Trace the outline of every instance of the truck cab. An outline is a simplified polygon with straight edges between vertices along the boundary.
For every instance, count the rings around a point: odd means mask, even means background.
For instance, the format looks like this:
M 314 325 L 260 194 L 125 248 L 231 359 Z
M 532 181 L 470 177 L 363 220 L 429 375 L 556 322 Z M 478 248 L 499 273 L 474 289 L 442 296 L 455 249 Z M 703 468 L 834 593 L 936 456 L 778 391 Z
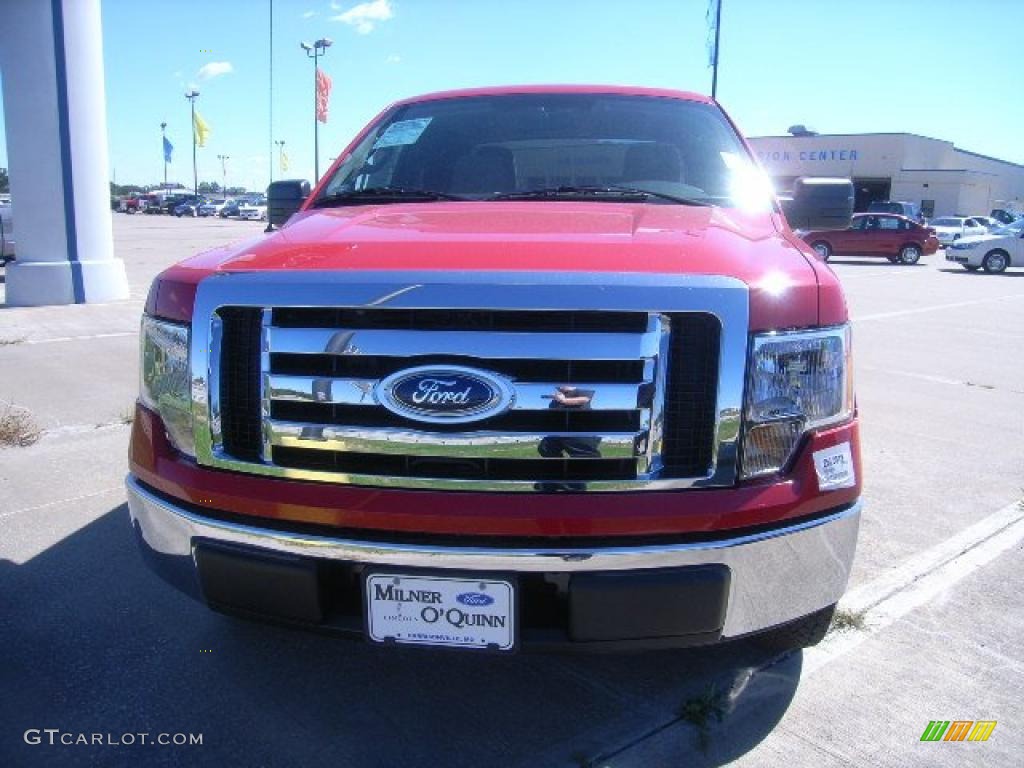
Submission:
M 715 101 L 695 94 L 655 89 L 590 86 L 533 86 L 436 93 L 390 105 L 363 130 L 313 189 L 302 180 L 275 182 L 268 192 L 272 234 L 198 255 L 164 271 L 152 284 L 142 323 L 142 372 L 127 481 L 131 522 L 147 561 L 163 578 L 216 610 L 355 636 L 370 642 L 504 652 L 533 648 L 652 648 L 702 645 L 753 635 L 776 646 L 797 648 L 820 640 L 849 577 L 860 518 L 861 468 L 848 313 L 838 279 L 790 229 L 847 226 L 854 198 L 848 180 L 800 180 L 791 199 L 779 201 L 736 128 Z

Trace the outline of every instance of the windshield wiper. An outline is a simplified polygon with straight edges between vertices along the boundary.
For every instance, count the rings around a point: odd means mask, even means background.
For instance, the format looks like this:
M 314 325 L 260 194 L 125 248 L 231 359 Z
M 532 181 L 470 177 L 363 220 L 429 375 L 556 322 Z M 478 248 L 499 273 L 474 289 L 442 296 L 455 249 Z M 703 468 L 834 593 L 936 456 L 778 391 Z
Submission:
M 625 186 L 609 185 L 595 185 L 593 186 L 564 186 L 495 194 L 491 199 L 505 200 L 557 199 L 562 198 L 603 198 L 613 200 L 645 200 L 653 198 L 678 204 L 700 206 L 711 206 L 715 204 L 705 200 L 685 197 Z
M 437 191 L 393 186 L 378 186 L 355 190 L 343 191 L 320 197 L 311 206 L 318 207 L 338 206 L 350 204 L 360 204 L 370 201 L 377 203 L 396 202 L 424 202 L 442 200 L 453 200 L 457 201 L 466 199 L 459 196 Z

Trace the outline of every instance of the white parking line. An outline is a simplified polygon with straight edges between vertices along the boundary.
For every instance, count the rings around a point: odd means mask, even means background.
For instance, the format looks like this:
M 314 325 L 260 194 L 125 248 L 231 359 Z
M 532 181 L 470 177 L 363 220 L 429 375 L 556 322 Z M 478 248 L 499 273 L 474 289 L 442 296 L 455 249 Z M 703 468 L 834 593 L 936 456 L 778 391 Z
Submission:
M 1024 540 L 1024 502 L 1017 501 L 1001 509 L 943 542 L 911 558 L 891 571 L 850 591 L 840 602 L 840 610 L 864 614 L 866 629 L 834 633 L 817 646 L 803 652 L 802 677 L 808 676 L 854 649 L 863 642 L 914 610 L 932 601 L 964 579 Z
M 132 331 L 128 332 L 121 332 L 105 333 L 74 336 L 55 337 L 42 339 L 27 340 L 21 343 L 28 345 L 35 345 L 53 343 L 60 343 L 72 341 L 83 341 L 100 339 L 130 337 L 138 335 L 138 331 Z
M 923 307 L 857 316 L 852 317 L 853 322 L 859 322 L 905 316 L 943 310 L 989 303 L 1011 299 L 1024 298 L 1024 294 L 1013 294 L 998 297 Z
M 123 491 L 124 487 L 122 483 L 119 485 L 99 490 L 94 492 L 30 507 L 23 508 L 0 513 L 0 519 L 10 517 L 18 514 L 37 511 L 45 509 L 112 493 L 116 491 Z
M 866 372 L 881 373 L 887 376 L 899 376 L 924 381 L 961 387 L 970 387 L 985 391 L 995 391 L 999 389 L 994 385 L 975 381 L 965 381 L 934 375 L 863 365 L 858 365 L 856 370 Z M 1006 390 L 1016 394 L 1024 393 L 1018 390 Z

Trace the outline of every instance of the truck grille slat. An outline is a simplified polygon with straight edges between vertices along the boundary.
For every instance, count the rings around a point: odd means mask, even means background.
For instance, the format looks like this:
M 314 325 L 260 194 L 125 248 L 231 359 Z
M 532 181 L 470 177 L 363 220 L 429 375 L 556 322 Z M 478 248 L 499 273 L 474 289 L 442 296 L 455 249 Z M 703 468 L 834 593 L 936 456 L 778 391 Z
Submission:
M 543 430 L 574 432 L 640 430 L 643 413 L 639 411 L 546 410 L 542 411 L 511 411 L 473 424 L 476 429 L 492 430 L 521 431 Z M 317 424 L 400 427 L 426 429 L 433 431 L 465 431 L 466 424 L 432 424 L 428 426 L 392 413 L 381 407 L 372 407 L 271 400 L 271 418 Z
M 475 480 L 489 479 L 503 481 L 552 481 L 627 480 L 635 478 L 635 460 L 597 459 L 587 461 L 530 459 L 498 459 L 418 457 L 326 451 L 310 451 L 295 448 L 275 447 L 272 452 L 275 464 L 296 469 L 309 469 L 337 473 L 350 473 L 396 477 L 430 478 L 434 477 Z
M 474 358 L 465 356 L 413 354 L 403 357 L 378 356 L 369 358 L 352 355 L 296 354 L 271 352 L 271 371 L 281 374 L 363 378 L 381 378 L 406 368 L 427 364 L 469 365 L 505 375 L 514 376 L 523 381 L 558 381 L 574 384 L 601 382 L 638 382 L 642 380 L 644 365 L 640 360 L 550 360 Z
M 533 311 L 529 312 L 440 309 L 388 310 L 369 310 L 358 308 L 328 308 L 284 307 L 273 309 L 273 325 L 282 328 L 323 328 L 437 330 L 451 330 L 507 332 L 644 333 L 647 320 L 644 314 L 632 312 L 592 311 Z

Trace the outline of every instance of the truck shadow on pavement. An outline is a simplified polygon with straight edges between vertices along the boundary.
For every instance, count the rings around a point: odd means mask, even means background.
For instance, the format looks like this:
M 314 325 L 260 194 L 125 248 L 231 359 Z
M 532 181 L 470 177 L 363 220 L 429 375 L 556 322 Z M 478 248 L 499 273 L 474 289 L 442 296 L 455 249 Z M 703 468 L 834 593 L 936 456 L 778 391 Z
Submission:
M 739 642 L 712 649 L 623 655 L 558 655 L 474 656 L 460 653 L 371 647 L 362 643 L 223 617 L 169 588 L 144 566 L 130 527 L 126 505 L 119 506 L 22 564 L 0 560 L 0 636 L 3 640 L 5 681 L 0 692 L 0 749 L 5 765 L 84 765 L 447 766 L 595 766 L 720 765 L 753 749 L 772 731 L 790 704 L 801 675 L 801 654 L 774 659 L 751 643 Z M 67 745 L 25 744 L 26 729 L 59 728 L 63 733 L 110 734 L 108 741 L 127 741 L 122 734 L 202 733 L 202 745 Z

